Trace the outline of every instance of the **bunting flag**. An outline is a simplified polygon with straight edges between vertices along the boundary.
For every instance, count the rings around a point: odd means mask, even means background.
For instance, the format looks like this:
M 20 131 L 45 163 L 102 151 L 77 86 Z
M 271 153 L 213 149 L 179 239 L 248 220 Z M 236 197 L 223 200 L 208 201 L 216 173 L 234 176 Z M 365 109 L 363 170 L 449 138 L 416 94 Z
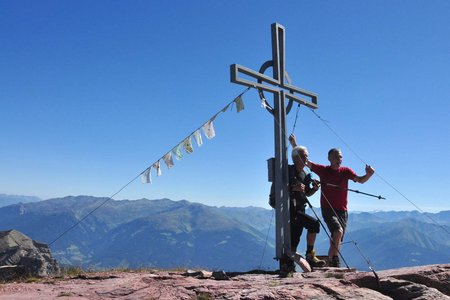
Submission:
M 151 177 L 150 170 L 151 172 L 151 167 L 147 168 L 141 175 L 141 179 L 142 183 L 149 183 L 153 182 L 151 181 Z
M 191 153 L 193 152 L 193 148 L 191 140 L 191 136 L 190 136 L 184 140 L 183 143 L 183 148 L 185 149 L 186 153 L 190 154 Z
M 173 151 L 173 152 L 175 155 L 176 160 L 180 160 L 183 156 L 183 155 L 181 151 L 181 144 L 179 144 Z
M 161 176 L 162 174 L 162 173 L 160 165 L 160 160 L 159 160 L 153 164 L 153 165 L 151 166 L 155 168 L 157 172 L 157 176 Z
M 201 146 L 203 143 L 201 134 L 199 129 L 198 129 L 194 132 L 194 136 L 198 147 L 202 147 Z
M 215 137 L 215 132 L 213 124 L 213 120 L 212 119 L 208 121 L 208 122 L 203 125 L 203 129 L 205 136 L 209 139 L 213 139 L 211 138 Z
M 262 98 L 261 101 L 261 107 L 265 109 L 268 107 L 267 102 L 265 98 Z
M 169 152 L 163 156 L 163 159 L 168 169 L 169 169 L 174 166 L 173 157 L 172 158 L 172 153 L 171 151 Z
M 238 96 L 234 101 L 236 104 L 236 108 L 238 113 L 244 109 L 244 103 L 242 99 L 242 96 Z

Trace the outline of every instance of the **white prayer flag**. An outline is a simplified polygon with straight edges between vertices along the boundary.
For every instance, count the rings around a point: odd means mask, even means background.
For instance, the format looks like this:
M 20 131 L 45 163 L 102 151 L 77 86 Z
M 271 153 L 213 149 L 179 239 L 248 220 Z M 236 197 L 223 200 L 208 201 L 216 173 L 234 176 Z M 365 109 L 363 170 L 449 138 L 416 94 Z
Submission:
M 180 160 L 183 156 L 181 149 L 181 144 L 179 144 L 173 151 L 173 152 L 175 155 L 176 160 Z
M 160 162 L 159 160 L 153 164 L 153 165 L 151 166 L 155 168 L 157 172 L 157 176 L 161 176 L 162 174 L 161 168 L 160 166 Z
M 194 133 L 195 141 L 196 139 L 197 146 L 201 147 L 202 143 L 203 144 L 202 140 L 202 136 L 201 135 L 200 130 L 196 130 Z
M 262 98 L 261 101 L 261 107 L 263 108 L 267 108 L 268 107 L 267 102 L 265 98 Z
M 193 152 L 192 142 L 191 141 L 191 137 L 186 138 L 183 142 L 183 146 L 186 152 L 187 153 L 189 154 Z
M 151 172 L 151 167 L 150 167 L 144 171 L 141 175 L 141 179 L 142 183 L 149 183 L 153 182 L 151 181 L 151 177 L 150 170 Z
M 236 108 L 238 113 L 244 109 L 244 103 L 241 96 L 238 96 L 234 101 L 236 104 Z
M 163 159 L 168 169 L 169 169 L 174 166 L 173 158 L 172 156 L 172 152 L 169 152 L 163 156 Z
M 215 132 L 213 124 L 213 120 L 212 119 L 208 121 L 208 122 L 203 125 L 203 129 L 205 136 L 209 139 L 213 139 L 211 138 L 215 137 Z

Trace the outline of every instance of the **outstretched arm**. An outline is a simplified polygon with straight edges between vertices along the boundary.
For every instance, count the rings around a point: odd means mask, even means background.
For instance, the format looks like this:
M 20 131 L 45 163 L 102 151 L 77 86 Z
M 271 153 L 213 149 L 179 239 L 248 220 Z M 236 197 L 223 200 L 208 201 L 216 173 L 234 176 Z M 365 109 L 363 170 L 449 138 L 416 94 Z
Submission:
M 289 141 L 290 143 L 293 148 L 296 146 L 297 146 L 295 135 L 292 133 L 289 137 Z
M 375 171 L 370 165 L 366 165 L 365 169 L 366 173 L 364 176 L 356 176 L 354 179 L 354 181 L 362 184 L 363 183 L 367 182 L 371 177 L 374 173 Z

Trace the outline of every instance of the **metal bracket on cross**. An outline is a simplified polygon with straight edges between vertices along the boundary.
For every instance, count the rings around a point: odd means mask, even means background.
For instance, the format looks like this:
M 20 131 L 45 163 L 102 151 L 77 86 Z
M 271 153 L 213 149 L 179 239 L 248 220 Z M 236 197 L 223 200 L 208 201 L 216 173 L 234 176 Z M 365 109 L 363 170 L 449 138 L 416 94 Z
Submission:
M 230 65 L 230 74 L 231 82 L 258 89 L 260 98 L 265 100 L 264 95 L 264 91 L 274 94 L 274 106 L 268 110 L 274 115 L 275 141 L 275 157 L 273 165 L 269 169 L 273 170 L 272 178 L 275 190 L 276 228 L 276 257 L 280 262 L 280 271 L 285 267 L 284 261 L 292 256 L 292 251 L 295 251 L 291 245 L 289 202 L 289 187 L 287 153 L 286 140 L 286 111 L 289 112 L 293 102 L 297 102 L 313 109 L 318 108 L 318 104 L 317 95 L 313 93 L 302 89 L 291 84 L 290 78 L 285 69 L 285 30 L 282 25 L 275 23 L 271 25 L 272 41 L 272 60 L 264 62 L 258 72 L 237 64 Z M 270 77 L 263 73 L 272 66 L 274 76 Z M 241 74 L 248 77 L 257 79 L 252 81 L 241 76 Z M 285 99 L 289 100 L 288 107 L 284 105 Z

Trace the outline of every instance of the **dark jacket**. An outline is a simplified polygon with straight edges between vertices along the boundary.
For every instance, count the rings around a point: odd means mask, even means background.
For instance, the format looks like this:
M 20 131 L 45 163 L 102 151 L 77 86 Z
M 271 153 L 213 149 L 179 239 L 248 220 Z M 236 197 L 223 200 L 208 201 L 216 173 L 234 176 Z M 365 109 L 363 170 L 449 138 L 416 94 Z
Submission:
M 304 207 L 307 203 L 307 199 L 306 194 L 310 193 L 312 189 L 312 178 L 311 173 L 307 173 L 303 170 L 300 172 L 298 172 L 294 165 L 289 165 L 289 186 L 294 185 L 298 183 L 303 183 L 305 186 L 305 192 L 298 192 L 290 191 L 290 197 L 291 203 L 297 207 Z M 269 205 L 275 209 L 275 196 L 274 185 L 272 182 L 269 198 Z

